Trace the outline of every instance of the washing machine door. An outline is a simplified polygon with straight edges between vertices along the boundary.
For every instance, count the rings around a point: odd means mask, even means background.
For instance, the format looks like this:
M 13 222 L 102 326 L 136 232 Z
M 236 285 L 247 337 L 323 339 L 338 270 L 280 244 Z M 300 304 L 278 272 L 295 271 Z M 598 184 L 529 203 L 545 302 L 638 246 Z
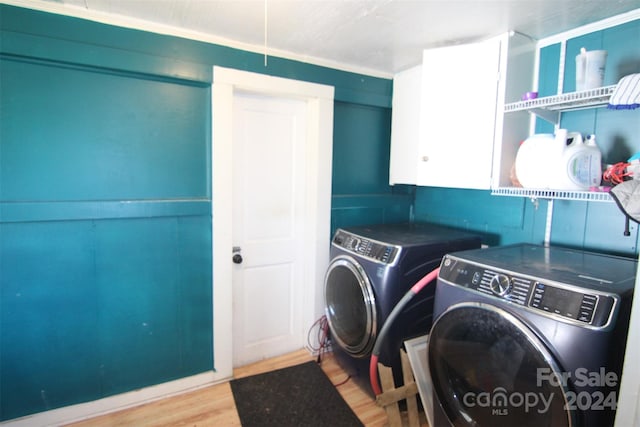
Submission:
M 434 394 L 450 423 L 455 426 L 507 426 L 556 427 L 575 426 L 575 414 L 567 409 L 567 385 L 561 381 L 561 370 L 544 344 L 522 321 L 499 307 L 487 304 L 470 302 L 453 305 L 435 321 L 430 334 L 427 353 Z
M 349 256 L 343 255 L 333 259 L 328 268 L 325 278 L 325 311 L 330 329 L 332 340 L 354 357 L 364 357 L 369 355 L 375 343 L 376 331 L 376 320 L 375 297 L 370 280 L 363 268 L 355 259 Z

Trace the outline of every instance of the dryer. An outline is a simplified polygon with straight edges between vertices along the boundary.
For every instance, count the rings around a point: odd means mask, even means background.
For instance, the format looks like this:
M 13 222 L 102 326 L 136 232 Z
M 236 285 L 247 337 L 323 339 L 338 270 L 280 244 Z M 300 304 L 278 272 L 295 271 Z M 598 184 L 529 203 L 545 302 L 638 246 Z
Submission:
M 611 426 L 614 422 L 616 401 L 622 370 L 631 303 L 637 268 L 637 260 L 565 248 L 522 244 L 449 254 L 443 258 L 437 284 L 434 308 L 434 320 L 427 347 L 427 355 L 434 396 L 432 426 L 547 426 L 560 427 Z
M 369 377 L 369 361 L 378 333 L 395 306 L 410 288 L 427 273 L 438 267 L 444 254 L 451 252 L 480 247 L 480 236 L 445 227 L 422 223 L 404 223 L 343 228 L 336 230 L 331 243 L 331 260 L 325 275 L 325 313 L 328 321 L 333 352 L 338 361 L 364 390 L 371 392 Z M 391 367 L 400 376 L 400 349 L 405 339 L 424 334 L 431 327 L 435 282 L 414 298 L 397 319 L 384 342 L 379 355 L 379 362 Z

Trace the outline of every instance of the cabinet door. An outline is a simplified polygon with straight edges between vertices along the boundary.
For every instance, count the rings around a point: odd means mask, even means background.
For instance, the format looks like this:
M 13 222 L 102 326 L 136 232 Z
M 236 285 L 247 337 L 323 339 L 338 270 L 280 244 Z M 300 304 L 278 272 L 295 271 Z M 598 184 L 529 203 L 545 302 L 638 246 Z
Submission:
M 420 133 L 417 173 L 417 184 L 422 185 L 459 188 L 490 189 L 491 179 L 494 135 L 502 38 L 494 38 L 483 42 L 449 47 L 425 50 L 423 57 Z
M 390 163 L 390 184 L 416 184 L 419 135 L 419 124 L 421 116 L 420 104 L 422 71 L 422 66 L 417 66 L 394 75 L 393 84 L 392 123 L 391 140 Z

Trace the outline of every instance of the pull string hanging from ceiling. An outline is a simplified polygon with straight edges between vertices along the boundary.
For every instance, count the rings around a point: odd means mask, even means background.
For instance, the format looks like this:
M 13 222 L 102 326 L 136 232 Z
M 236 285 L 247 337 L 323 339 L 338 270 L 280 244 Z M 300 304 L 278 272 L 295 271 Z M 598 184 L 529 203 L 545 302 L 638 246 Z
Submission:
M 268 7 L 267 5 L 268 1 L 264 0 L 264 67 L 267 67 L 267 51 L 268 31 Z

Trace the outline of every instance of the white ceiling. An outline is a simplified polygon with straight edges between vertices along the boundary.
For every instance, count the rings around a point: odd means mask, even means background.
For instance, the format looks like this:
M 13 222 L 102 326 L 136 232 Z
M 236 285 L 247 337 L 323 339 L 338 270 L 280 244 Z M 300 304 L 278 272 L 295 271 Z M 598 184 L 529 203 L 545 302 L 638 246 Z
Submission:
M 10 0 L 6 2 L 102 21 L 142 28 L 151 22 L 157 32 L 180 34 L 202 40 L 222 43 L 271 55 L 283 56 L 375 75 L 388 76 L 419 63 L 422 49 L 489 37 L 512 29 L 539 40 L 582 25 L 640 8 L 640 0 L 269 0 Z

